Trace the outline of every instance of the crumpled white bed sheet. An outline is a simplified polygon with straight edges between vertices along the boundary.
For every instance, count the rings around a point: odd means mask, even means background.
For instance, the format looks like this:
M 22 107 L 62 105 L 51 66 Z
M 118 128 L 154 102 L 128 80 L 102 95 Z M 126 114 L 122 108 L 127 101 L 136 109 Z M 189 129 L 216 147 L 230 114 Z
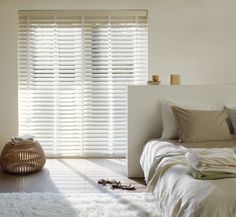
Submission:
M 197 180 L 192 177 L 188 169 L 185 154 L 188 150 L 187 148 L 168 141 L 156 140 L 151 140 L 146 144 L 141 157 L 140 162 L 144 172 L 146 182 L 147 182 L 149 191 L 153 192 L 157 200 L 159 210 L 162 214 L 162 217 L 236 217 L 236 178 L 232 178 L 215 180 Z M 198 153 L 210 153 L 212 149 L 195 148 L 197 149 L 189 149 Z

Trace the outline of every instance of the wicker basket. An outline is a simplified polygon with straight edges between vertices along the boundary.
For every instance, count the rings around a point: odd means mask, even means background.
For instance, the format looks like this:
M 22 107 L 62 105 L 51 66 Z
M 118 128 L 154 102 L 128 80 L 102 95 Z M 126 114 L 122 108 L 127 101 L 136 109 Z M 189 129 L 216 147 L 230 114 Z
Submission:
M 24 141 L 16 144 L 8 143 L 7 143 L 4 148 L 1 155 L 1 165 L 2 171 L 11 173 L 20 174 L 24 174 L 34 172 L 40 170 L 45 164 L 46 160 L 44 152 L 41 146 L 38 141 Z

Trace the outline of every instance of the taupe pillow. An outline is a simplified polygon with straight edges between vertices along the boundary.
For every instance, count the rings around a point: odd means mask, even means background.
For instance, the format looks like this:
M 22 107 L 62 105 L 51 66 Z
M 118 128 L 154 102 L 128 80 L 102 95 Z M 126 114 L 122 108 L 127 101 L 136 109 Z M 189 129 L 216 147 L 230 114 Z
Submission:
M 228 108 L 225 106 L 225 109 L 228 113 L 230 121 L 229 123 L 230 127 L 234 128 L 233 129 L 231 132 L 235 134 L 236 134 L 236 109 L 232 109 Z
M 232 138 L 228 125 L 226 121 L 228 115 L 226 111 L 212 111 L 192 110 L 188 110 L 173 106 L 172 109 L 174 113 L 178 123 L 179 133 L 179 137 L 182 141 L 187 143 L 190 142 L 198 142 L 211 141 L 228 140 L 232 140 Z

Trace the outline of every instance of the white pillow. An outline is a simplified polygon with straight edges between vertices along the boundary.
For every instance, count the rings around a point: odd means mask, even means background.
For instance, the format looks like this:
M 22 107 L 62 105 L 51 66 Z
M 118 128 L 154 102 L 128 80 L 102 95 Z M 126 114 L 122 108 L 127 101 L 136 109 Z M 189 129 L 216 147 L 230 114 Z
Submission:
M 202 110 L 209 110 L 209 111 L 214 109 L 213 106 L 207 105 L 184 105 L 176 104 L 176 103 L 165 100 L 161 100 L 161 104 L 162 122 L 163 129 L 162 134 L 162 139 L 178 139 L 178 128 L 176 119 L 172 111 L 171 107 L 173 106 L 177 106 L 185 109 Z

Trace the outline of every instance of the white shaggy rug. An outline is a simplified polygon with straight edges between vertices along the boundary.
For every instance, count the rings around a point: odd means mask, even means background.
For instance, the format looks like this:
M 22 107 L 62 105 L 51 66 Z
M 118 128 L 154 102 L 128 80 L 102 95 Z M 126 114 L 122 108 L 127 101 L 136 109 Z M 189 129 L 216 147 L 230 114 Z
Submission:
M 0 216 L 9 217 L 80 217 L 159 217 L 157 208 L 154 197 L 148 193 L 130 193 L 110 194 L 106 193 L 102 194 L 89 193 L 73 194 L 42 193 L 0 193 Z

